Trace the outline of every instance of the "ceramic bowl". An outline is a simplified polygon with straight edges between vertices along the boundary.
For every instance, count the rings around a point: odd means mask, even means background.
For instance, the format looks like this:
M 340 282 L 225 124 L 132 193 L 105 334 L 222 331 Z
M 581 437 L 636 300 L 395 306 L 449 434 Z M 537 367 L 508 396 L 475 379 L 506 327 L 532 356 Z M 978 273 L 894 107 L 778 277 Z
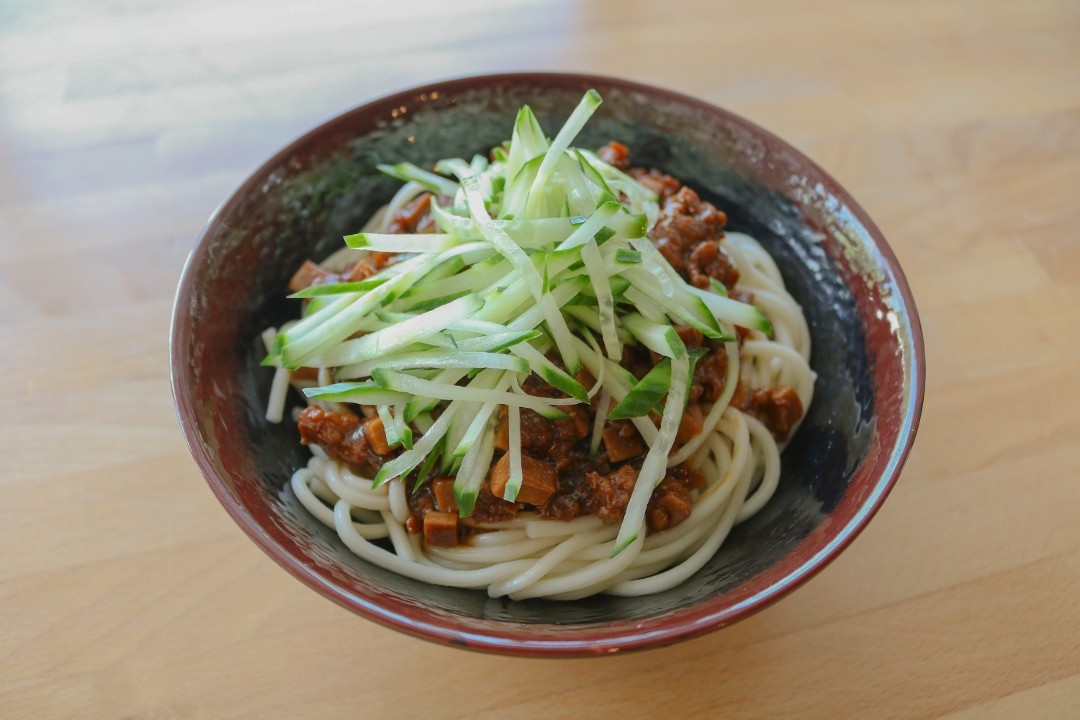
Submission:
M 177 292 L 171 339 L 172 383 L 180 422 L 193 456 L 214 493 L 244 532 L 278 563 L 313 590 L 371 620 L 428 640 L 495 652 L 555 656 L 602 654 L 665 645 L 725 626 L 774 602 L 818 572 L 848 545 L 877 511 L 895 482 L 914 439 L 922 404 L 924 363 L 920 326 L 908 285 L 884 237 L 850 195 L 817 165 L 778 137 L 725 110 L 677 93 L 611 78 L 556 74 L 506 74 L 441 81 L 375 100 L 337 116 L 290 144 L 255 171 L 214 213 L 191 253 Z M 753 234 L 775 258 L 790 291 L 806 311 L 813 342 L 812 366 L 818 375 L 814 401 L 801 428 L 785 451 L 779 490 L 763 510 L 738 527 L 705 568 L 672 590 L 640 598 L 595 597 L 575 602 L 490 600 L 484 592 L 429 586 L 369 565 L 346 550 L 334 532 L 307 515 L 287 488 L 290 474 L 307 460 L 294 426 L 268 424 L 263 417 L 272 372 L 258 364 L 264 353 L 259 332 L 297 312 L 285 291 L 288 278 L 305 258 L 325 256 L 393 194 L 397 183 L 376 171 L 377 163 L 407 160 L 427 166 L 445 156 L 469 157 L 507 139 L 517 108 L 527 102 L 547 129 L 557 129 L 587 88 L 598 89 L 604 102 L 575 144 L 595 148 L 614 138 L 630 146 L 636 164 L 656 167 L 681 179 L 729 214 L 729 229 Z

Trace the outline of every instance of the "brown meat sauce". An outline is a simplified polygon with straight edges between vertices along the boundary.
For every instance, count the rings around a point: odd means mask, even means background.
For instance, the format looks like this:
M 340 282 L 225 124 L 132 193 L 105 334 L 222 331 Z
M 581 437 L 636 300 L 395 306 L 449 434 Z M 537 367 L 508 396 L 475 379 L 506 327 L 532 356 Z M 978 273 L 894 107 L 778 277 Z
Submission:
M 457 510 L 451 491 L 452 479 L 435 475 L 405 479 L 416 490 L 408 495 L 411 516 L 406 528 L 438 546 L 464 542 L 477 531 L 476 524 L 509 520 L 525 509 L 535 510 L 544 519 L 565 520 L 592 513 L 610 524 L 621 520 L 648 448 L 631 421 L 607 421 L 599 453 L 591 456 L 588 445 L 596 410 L 588 404 L 566 406 L 567 419 L 552 421 L 527 408 L 520 413 L 522 450 L 531 466 L 543 470 L 544 482 L 533 489 L 535 504 L 506 501 L 492 492 L 491 477 L 483 484 L 471 517 L 455 519 Z M 599 156 L 660 195 L 660 213 L 650 237 L 658 249 L 687 282 L 706 289 L 713 278 L 733 292 L 740 273 L 722 248 L 726 215 L 676 179 L 657 170 L 631 167 L 627 147 L 613 141 L 599 150 Z M 300 414 L 299 427 L 303 443 L 320 445 L 329 455 L 370 474 L 398 453 L 397 449 L 380 454 L 381 423 L 376 429 L 370 420 L 309 407 Z M 704 413 L 724 393 L 729 359 L 723 345 L 706 338 L 694 328 L 676 328 L 687 348 L 704 350 L 696 365 L 686 412 L 676 440 L 677 447 L 701 431 Z M 646 516 L 649 532 L 674 528 L 691 514 L 694 491 L 705 486 L 704 476 L 685 462 L 672 468 L 652 493 Z M 746 389 L 739 384 L 732 403 L 762 421 L 779 441 L 785 439 L 805 411 L 791 387 Z M 363 279 L 396 260 L 396 255 L 372 253 L 339 273 L 331 273 L 307 260 L 289 283 L 293 292 L 312 284 Z M 435 230 L 429 208 L 433 198 L 425 193 L 399 211 L 390 222 L 390 232 L 427 232 Z M 637 378 L 643 377 L 659 359 L 641 347 L 627 346 L 621 363 Z M 533 374 L 523 385 L 524 391 L 538 396 L 565 397 Z M 493 475 L 508 446 L 505 415 L 497 429 Z M 593 383 L 592 377 L 578 377 L 586 388 Z

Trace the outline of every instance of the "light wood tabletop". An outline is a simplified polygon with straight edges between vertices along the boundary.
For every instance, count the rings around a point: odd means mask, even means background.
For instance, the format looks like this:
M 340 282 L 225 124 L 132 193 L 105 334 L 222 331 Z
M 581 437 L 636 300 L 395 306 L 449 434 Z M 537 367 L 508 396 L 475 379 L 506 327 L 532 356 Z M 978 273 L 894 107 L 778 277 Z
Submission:
M 13 718 L 426 717 L 975 718 L 1080 718 L 1080 44 L 1080 4 L 1068 0 L 861 2 L 646 2 L 642 0 L 480 0 L 400 2 L 213 0 L 135 3 L 10 0 L 0 7 L 0 376 L 7 409 L 0 417 L 0 547 L 0 716 Z M 448 76 L 519 69 L 581 71 L 625 77 L 685 92 L 739 113 L 795 144 L 842 182 L 882 228 L 906 272 L 923 319 L 928 367 L 922 428 L 902 477 L 878 516 L 846 552 L 795 594 L 733 627 L 665 649 L 595 660 L 526 660 L 480 655 L 408 638 L 353 615 L 294 581 L 249 541 L 211 495 L 183 443 L 169 392 L 167 344 L 172 299 L 183 262 L 207 217 L 248 172 L 294 137 L 337 112 L 390 91 Z

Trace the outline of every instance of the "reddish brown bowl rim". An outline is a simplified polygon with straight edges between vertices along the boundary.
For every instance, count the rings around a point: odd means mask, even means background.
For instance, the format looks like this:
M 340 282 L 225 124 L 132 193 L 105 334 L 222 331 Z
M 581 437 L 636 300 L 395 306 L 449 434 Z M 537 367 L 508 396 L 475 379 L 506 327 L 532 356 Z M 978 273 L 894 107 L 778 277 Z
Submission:
M 174 401 L 185 441 L 208 485 L 234 521 L 266 553 L 301 582 L 340 605 L 382 625 L 435 642 L 500 653 L 546 657 L 599 655 L 668 645 L 730 624 L 770 605 L 810 579 L 842 552 L 876 514 L 896 481 L 913 444 L 921 415 L 925 381 L 925 359 L 921 325 L 908 282 L 883 234 L 852 196 L 816 163 L 776 135 L 731 112 L 685 94 L 619 78 L 572 73 L 503 73 L 446 79 L 396 92 L 357 106 L 331 118 L 297 138 L 250 174 L 211 216 L 187 259 L 177 290 L 170 334 L 170 367 Z M 911 363 L 904 369 L 903 416 L 891 449 L 866 458 L 860 471 L 877 478 L 869 492 L 857 498 L 846 497 L 832 515 L 833 524 L 816 542 L 801 542 L 796 551 L 761 574 L 763 589 L 740 593 L 741 588 L 693 605 L 639 621 L 571 628 L 554 625 L 525 625 L 492 621 L 481 627 L 446 613 L 430 612 L 381 592 L 355 593 L 336 584 L 274 539 L 227 489 L 197 425 L 190 370 L 184 354 L 185 339 L 191 332 L 192 318 L 185 309 L 191 307 L 194 270 L 207 254 L 207 239 L 220 215 L 256 186 L 267 171 L 346 118 L 380 108 L 403 106 L 421 94 L 451 94 L 495 84 L 510 84 L 522 80 L 541 87 L 609 87 L 658 97 L 722 117 L 796 159 L 807 179 L 822 186 L 846 207 L 872 240 L 878 266 L 885 273 L 902 311 L 902 323 L 907 328 Z

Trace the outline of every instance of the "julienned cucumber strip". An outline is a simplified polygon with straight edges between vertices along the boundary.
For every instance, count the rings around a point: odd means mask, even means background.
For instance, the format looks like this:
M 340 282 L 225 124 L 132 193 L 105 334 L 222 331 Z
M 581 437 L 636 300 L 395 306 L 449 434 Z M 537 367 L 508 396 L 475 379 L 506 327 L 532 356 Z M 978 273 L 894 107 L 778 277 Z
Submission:
M 440 331 L 453 323 L 474 313 L 483 306 L 483 300 L 473 294 L 458 299 L 441 307 L 356 339 L 346 341 L 322 355 L 319 359 L 323 366 L 338 366 L 351 364 L 383 355 L 411 345 L 417 338 Z
M 345 236 L 344 241 L 350 248 L 395 253 L 422 253 L 441 252 L 462 243 L 465 239 L 449 234 L 424 233 L 416 234 L 392 234 L 358 233 L 351 235 Z
M 527 343 L 521 343 L 510 348 L 510 352 L 527 362 L 530 370 L 538 375 L 546 382 L 557 389 L 582 402 L 588 402 L 589 398 L 586 389 L 572 377 L 549 361 L 544 355 Z
M 666 357 L 679 357 L 686 353 L 686 348 L 678 334 L 671 325 L 651 322 L 638 314 L 631 313 L 623 316 L 623 322 L 626 327 L 638 341 L 650 350 Z
M 291 299 L 301 299 L 350 293 L 357 293 L 369 290 L 385 282 L 386 278 L 370 278 L 360 281 L 312 285 L 288 296 Z
M 668 398 L 665 404 L 658 436 L 653 442 L 639 473 L 617 536 L 612 556 L 616 555 L 632 543 L 643 530 L 645 514 L 653 490 L 665 477 L 668 456 L 673 444 L 685 407 L 686 388 L 689 383 L 689 357 L 685 355 L 670 361 L 671 374 Z
M 487 402 L 492 401 L 504 405 L 515 405 L 533 410 L 550 419 L 563 419 L 567 415 L 557 408 L 546 403 L 542 399 L 527 395 L 443 384 L 433 381 L 420 379 L 406 374 L 388 370 L 375 370 L 372 377 L 380 386 L 390 390 L 422 397 L 444 400 L 458 400 L 466 402 Z
M 367 405 L 389 405 L 409 400 L 408 394 L 387 390 L 374 382 L 343 382 L 320 387 L 306 388 L 302 390 L 307 398 L 339 402 L 351 402 Z
M 481 352 L 430 350 L 424 350 L 387 355 L 360 363 L 341 367 L 334 374 L 335 378 L 340 380 L 369 377 L 374 369 L 378 368 L 401 371 L 423 368 L 460 368 L 464 369 L 483 368 L 501 369 L 516 372 L 530 372 L 530 365 L 524 359 L 499 352 Z
M 691 293 L 700 298 L 711 313 L 719 320 L 728 324 L 760 331 L 771 338 L 774 329 L 767 317 L 755 306 L 694 287 L 690 287 Z
M 451 180 L 431 172 L 422 169 L 411 163 L 404 162 L 390 165 L 383 164 L 377 165 L 377 169 L 387 175 L 406 182 L 412 181 L 437 194 L 453 197 L 457 189 L 457 184 Z
M 609 411 L 608 418 L 613 419 L 626 419 L 645 416 L 655 408 L 660 401 L 669 391 L 671 384 L 671 362 L 670 358 L 665 358 L 648 372 L 626 395 L 618 404 Z
M 538 201 L 542 192 L 547 186 L 548 180 L 560 159 L 602 101 L 598 93 L 590 89 L 586 93 L 558 133 L 545 153 L 544 158 L 530 189 L 528 205 L 531 210 Z

